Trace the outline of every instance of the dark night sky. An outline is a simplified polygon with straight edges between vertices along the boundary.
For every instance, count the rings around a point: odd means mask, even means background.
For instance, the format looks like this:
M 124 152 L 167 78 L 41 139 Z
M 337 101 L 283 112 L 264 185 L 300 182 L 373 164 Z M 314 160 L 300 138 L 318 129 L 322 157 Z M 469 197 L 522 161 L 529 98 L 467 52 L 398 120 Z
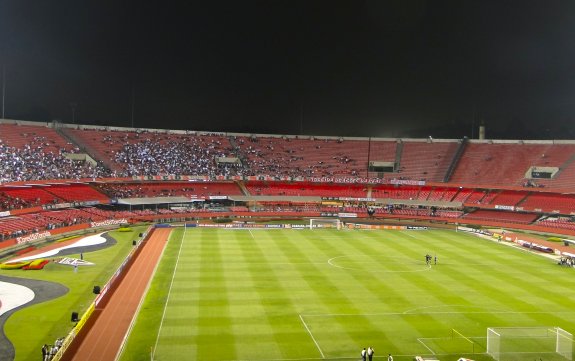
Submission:
M 143 127 L 269 133 L 363 136 L 414 136 L 457 137 L 477 135 L 472 126 L 484 121 L 490 138 L 575 138 L 575 1 L 506 0 L 484 1 L 367 0 L 333 1 L 295 0 L 174 2 L 46 0 L 0 0 L 0 62 L 6 66 L 6 118 L 71 122 L 73 102 L 77 123 L 131 126 L 131 100 L 134 93 L 134 126 Z

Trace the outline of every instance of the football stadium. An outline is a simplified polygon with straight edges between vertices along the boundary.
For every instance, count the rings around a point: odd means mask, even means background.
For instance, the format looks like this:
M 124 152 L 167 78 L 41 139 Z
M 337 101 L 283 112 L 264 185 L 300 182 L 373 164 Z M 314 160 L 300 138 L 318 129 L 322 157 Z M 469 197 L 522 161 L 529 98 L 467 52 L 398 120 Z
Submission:
M 283 361 L 376 359 L 383 360 L 573 360 L 575 262 L 575 141 L 342 137 L 204 132 L 2 120 L 0 126 L 0 245 L 2 254 L 0 294 L 3 331 L 0 347 L 3 360 L 165 360 L 272 360 Z
M 0 361 L 574 361 L 575 319 L 575 1 L 367 0 L 73 1 L 0 1 Z

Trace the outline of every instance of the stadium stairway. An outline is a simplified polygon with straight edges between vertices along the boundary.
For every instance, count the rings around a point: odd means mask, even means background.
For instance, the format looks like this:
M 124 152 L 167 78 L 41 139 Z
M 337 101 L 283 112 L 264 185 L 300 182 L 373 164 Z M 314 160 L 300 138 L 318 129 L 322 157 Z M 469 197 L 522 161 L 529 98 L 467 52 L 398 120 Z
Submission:
M 242 181 L 238 181 L 236 182 L 241 191 L 244 196 L 249 196 L 251 195 L 244 182 Z
M 396 151 L 394 165 L 394 171 L 396 171 L 400 169 L 401 163 L 401 159 L 403 151 L 403 142 L 400 140 L 399 140 L 396 145 Z
M 561 173 L 567 169 L 571 169 L 569 168 L 575 161 L 575 153 L 573 153 L 569 159 L 568 159 L 560 166 L 558 171 L 555 174 L 554 179 L 558 179 L 561 175 Z
M 57 130 L 60 135 L 74 144 L 78 146 L 78 148 L 100 163 L 104 167 L 109 170 L 113 170 L 115 169 L 114 165 L 109 158 L 97 150 L 85 141 L 80 139 L 79 135 L 82 131 L 75 131 L 68 128 L 61 127 Z
M 449 182 L 453 173 L 457 167 L 458 164 L 462 156 L 466 146 L 468 142 L 468 138 L 464 137 L 461 141 L 445 174 L 443 181 L 445 183 Z

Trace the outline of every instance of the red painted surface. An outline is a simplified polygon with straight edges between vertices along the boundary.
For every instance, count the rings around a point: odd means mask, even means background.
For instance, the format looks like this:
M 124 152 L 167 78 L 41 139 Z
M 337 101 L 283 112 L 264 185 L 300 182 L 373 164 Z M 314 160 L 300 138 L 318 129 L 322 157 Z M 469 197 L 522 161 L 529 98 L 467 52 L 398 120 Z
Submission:
M 94 361 L 111 361 L 115 360 L 139 305 L 149 283 L 157 263 L 167 242 L 171 229 L 166 228 L 155 230 L 148 239 L 141 252 L 108 300 L 93 314 L 98 316 L 87 333 L 82 339 L 73 355 L 66 355 L 63 359 L 68 360 L 83 361 L 87 360 Z

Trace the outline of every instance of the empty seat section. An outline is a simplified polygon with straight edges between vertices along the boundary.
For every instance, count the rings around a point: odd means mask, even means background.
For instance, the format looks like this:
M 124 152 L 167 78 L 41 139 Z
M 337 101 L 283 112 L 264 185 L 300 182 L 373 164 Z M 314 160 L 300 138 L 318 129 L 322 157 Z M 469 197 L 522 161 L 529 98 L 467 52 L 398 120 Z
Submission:
M 343 185 L 335 184 L 331 185 L 307 183 L 285 183 L 263 182 L 249 182 L 246 186 L 251 195 L 267 195 L 290 196 L 311 196 L 334 197 L 346 197 L 365 198 L 367 195 L 367 190 L 365 186 L 359 185 Z
M 538 220 L 537 225 L 546 226 L 544 227 L 563 229 L 571 230 L 575 230 L 575 222 L 569 220 L 559 219 L 545 219 L 540 221 L 539 222 Z
M 45 153 L 51 153 L 58 154 L 62 151 L 70 152 L 76 149 L 76 147 L 60 136 L 54 129 L 43 126 L 24 125 L 4 124 L 0 124 L 0 139 L 6 146 L 13 147 L 20 149 L 29 146 L 35 149 L 40 149 Z
M 242 195 L 241 190 L 236 183 L 230 182 L 159 182 L 155 183 L 151 182 L 140 182 L 136 183 L 129 183 L 125 184 L 115 183 L 99 184 L 98 186 L 101 191 L 114 198 L 130 198 L 153 197 L 169 197 L 182 196 L 195 198 L 198 197 L 221 196 Z
M 518 204 L 521 200 L 527 196 L 527 192 L 519 191 L 501 191 L 496 195 L 490 203 L 495 205 L 514 206 Z
M 59 198 L 69 202 L 78 201 L 80 202 L 85 201 L 107 201 L 108 197 L 86 184 L 64 184 L 62 185 L 53 185 L 45 188 L 47 192 L 53 194 Z
M 463 203 L 467 201 L 467 200 L 473 192 L 473 189 L 465 189 L 461 188 L 452 200 L 454 202 L 461 202 Z
M 24 200 L 28 203 L 27 205 L 28 207 L 41 205 L 46 204 L 52 204 L 60 202 L 62 199 L 57 196 L 50 193 L 46 191 L 46 187 L 40 186 L 12 187 L 8 186 L 0 188 L 0 192 L 12 198 L 19 198 Z
M 447 202 L 452 201 L 453 198 L 458 191 L 456 188 L 444 188 L 440 187 L 438 188 L 434 188 L 431 192 L 431 193 L 427 199 L 427 200 L 432 201 L 445 201 Z
M 471 141 L 467 146 L 452 176 L 450 182 L 468 184 L 513 185 L 523 185 L 526 173 L 531 166 L 560 167 L 573 153 L 573 146 L 567 145 L 547 144 L 491 143 L 475 143 Z
M 250 175 L 263 175 L 305 177 L 342 176 L 365 176 L 367 171 L 368 150 L 369 144 L 368 140 L 317 139 L 309 138 L 305 139 L 282 137 L 237 137 L 236 142 L 242 156 L 246 160 Z
M 536 220 L 538 216 L 533 214 L 502 211 L 490 210 L 477 210 L 477 211 L 467 214 L 462 218 L 473 220 L 481 220 L 505 222 L 518 223 L 527 224 L 532 222 Z
M 372 198 L 381 198 L 400 199 L 413 200 L 418 199 L 421 187 L 407 186 L 401 186 L 383 185 L 380 186 L 376 186 L 372 188 Z
M 459 141 L 433 142 L 426 142 L 404 141 L 403 148 L 399 171 L 398 175 L 404 178 L 420 180 L 421 179 L 431 181 L 442 182 L 444 177 L 456 151 L 459 145 Z
M 575 213 L 575 195 L 567 194 L 558 194 L 536 193 L 532 193 L 519 205 L 525 210 L 530 210 L 539 212 L 543 212 L 567 214 Z

